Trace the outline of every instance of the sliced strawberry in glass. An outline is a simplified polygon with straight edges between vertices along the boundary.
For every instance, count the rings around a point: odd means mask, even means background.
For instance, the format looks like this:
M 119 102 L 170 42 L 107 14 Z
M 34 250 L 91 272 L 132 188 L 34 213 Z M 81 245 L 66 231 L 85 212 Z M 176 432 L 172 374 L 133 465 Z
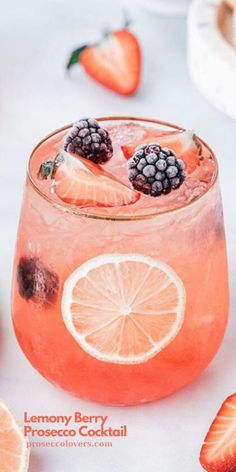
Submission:
M 177 157 L 182 159 L 185 163 L 185 166 L 187 173 L 192 173 L 196 167 L 200 164 L 201 149 L 201 145 L 193 131 L 187 131 L 182 131 L 160 136 L 154 136 L 154 134 L 150 140 L 150 137 L 144 139 L 140 142 L 131 143 L 130 145 L 120 146 L 126 159 L 130 159 L 135 152 L 136 148 L 140 145 L 144 144 L 148 144 L 151 142 L 160 144 L 162 147 L 166 147 L 174 151 Z
M 136 202 L 140 197 L 139 193 L 121 183 L 108 173 L 104 171 L 101 167 L 83 158 L 74 157 L 68 153 L 63 151 L 59 154 L 61 158 L 58 166 L 57 164 L 53 175 L 53 188 L 57 196 L 62 200 L 67 203 L 82 207 L 108 207 L 128 205 Z

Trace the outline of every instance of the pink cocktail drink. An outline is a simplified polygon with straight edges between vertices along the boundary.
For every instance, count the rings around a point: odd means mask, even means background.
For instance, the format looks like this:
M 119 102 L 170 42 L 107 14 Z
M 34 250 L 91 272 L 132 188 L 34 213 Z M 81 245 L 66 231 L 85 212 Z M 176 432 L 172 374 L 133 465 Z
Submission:
M 13 284 L 13 321 L 17 339 L 30 362 L 46 378 L 70 392 L 83 398 L 116 405 L 136 404 L 161 398 L 174 392 L 195 378 L 212 360 L 223 338 L 228 312 L 227 262 L 221 200 L 219 188 L 217 162 L 209 147 L 189 132 L 182 134 L 177 127 L 148 120 L 113 118 L 99 122 L 110 132 L 114 150 L 113 157 L 102 167 L 107 179 L 113 179 L 115 198 L 109 200 L 112 190 L 103 181 L 92 197 L 90 182 L 94 177 L 94 168 L 89 178 L 84 170 L 80 171 L 86 180 L 86 192 L 90 192 L 90 201 L 81 183 L 77 193 L 75 178 L 69 187 L 70 172 L 62 166 L 51 180 L 38 180 L 38 171 L 42 163 L 53 159 L 62 147 L 67 128 L 54 133 L 41 142 L 33 152 L 30 161 L 18 233 Z M 174 149 L 185 163 L 187 176 L 180 186 L 167 194 L 161 194 L 156 198 L 132 189 L 127 170 L 127 161 L 136 145 L 159 142 L 164 149 Z M 125 197 L 122 203 L 122 187 Z

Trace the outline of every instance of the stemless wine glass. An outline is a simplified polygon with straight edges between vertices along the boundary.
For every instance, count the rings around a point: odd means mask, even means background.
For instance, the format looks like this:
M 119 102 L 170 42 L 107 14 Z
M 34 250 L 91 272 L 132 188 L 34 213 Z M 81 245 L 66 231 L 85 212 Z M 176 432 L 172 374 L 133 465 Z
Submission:
M 55 156 L 68 126 L 45 138 L 34 150 L 30 158 L 17 239 L 12 292 L 13 299 L 12 308 L 14 328 L 19 343 L 30 362 L 47 379 L 79 397 L 109 404 L 126 405 L 151 401 L 169 395 L 195 378 L 211 361 L 223 339 L 228 313 L 228 289 L 226 249 L 217 162 L 212 151 L 203 141 L 199 140 L 211 156 L 214 168 L 210 185 L 190 202 L 162 211 L 146 211 L 129 213 L 99 208 L 91 210 L 71 206 L 55 199 L 37 179 L 37 171 L 42 162 Z M 110 117 L 98 120 L 105 126 L 132 122 L 158 130 L 161 126 L 172 132 L 179 128 L 174 125 L 141 118 Z M 117 140 L 123 136 L 117 132 Z

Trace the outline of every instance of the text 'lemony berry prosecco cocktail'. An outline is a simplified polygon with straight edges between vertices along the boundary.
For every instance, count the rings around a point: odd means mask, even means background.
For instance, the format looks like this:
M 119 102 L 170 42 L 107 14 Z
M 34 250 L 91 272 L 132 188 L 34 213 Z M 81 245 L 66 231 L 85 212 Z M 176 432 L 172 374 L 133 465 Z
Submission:
M 81 397 L 109 404 L 136 404 L 157 399 L 172 393 L 195 378 L 209 363 L 218 349 L 224 333 L 228 311 L 227 263 L 221 199 L 219 188 L 217 162 L 210 148 L 191 131 L 184 131 L 173 125 L 149 120 L 116 117 L 97 120 L 85 119 L 54 133 L 39 143 L 33 152 L 30 161 L 18 233 L 13 284 L 13 321 L 17 338 L 25 354 L 36 369 L 48 379 L 72 393 Z

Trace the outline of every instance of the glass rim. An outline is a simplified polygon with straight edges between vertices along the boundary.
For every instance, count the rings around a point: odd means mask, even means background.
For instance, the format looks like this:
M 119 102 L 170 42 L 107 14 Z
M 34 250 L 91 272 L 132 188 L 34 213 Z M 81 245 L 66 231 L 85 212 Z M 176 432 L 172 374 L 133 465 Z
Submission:
M 212 181 L 207 189 L 201 195 L 177 208 L 173 208 L 168 210 L 156 211 L 154 213 L 134 215 L 121 215 L 97 214 L 94 212 L 89 212 L 80 208 L 70 206 L 63 202 L 57 202 L 48 194 L 41 189 L 39 187 L 31 174 L 30 165 L 33 159 L 35 151 L 44 143 L 49 139 L 59 133 L 69 129 L 73 126 L 73 122 L 60 128 L 55 130 L 41 139 L 33 149 L 28 160 L 27 169 L 27 176 L 32 187 L 42 198 L 55 207 L 72 214 L 83 217 L 102 220 L 123 221 L 148 220 L 176 213 L 189 207 L 195 204 L 205 196 L 214 186 L 218 178 L 219 170 L 218 161 L 215 154 L 207 143 L 203 139 L 196 135 L 201 144 L 208 149 L 216 165 L 216 169 Z M 103 117 L 94 118 L 98 121 L 102 122 L 111 121 L 134 121 L 147 123 L 167 127 L 181 131 L 185 131 L 187 129 L 172 123 L 152 118 L 128 116 L 107 116 Z

